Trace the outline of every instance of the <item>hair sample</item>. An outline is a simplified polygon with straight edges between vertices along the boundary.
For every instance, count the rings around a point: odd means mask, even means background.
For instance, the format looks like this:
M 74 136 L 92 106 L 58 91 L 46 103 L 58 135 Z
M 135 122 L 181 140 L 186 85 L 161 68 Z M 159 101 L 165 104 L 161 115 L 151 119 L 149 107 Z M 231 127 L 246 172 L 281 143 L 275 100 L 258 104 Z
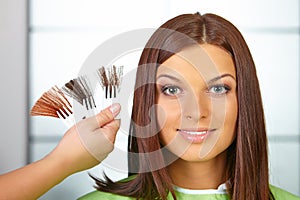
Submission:
M 85 119 L 87 116 L 94 115 L 92 111 L 97 107 L 95 102 L 91 85 L 87 75 L 83 75 L 68 81 L 61 89 L 55 86 L 43 94 L 36 102 L 32 108 L 30 114 L 33 116 L 48 116 L 62 119 L 68 127 L 72 126 L 76 120 L 74 119 L 75 110 L 72 109 L 76 107 L 73 103 L 73 107 L 66 96 L 67 96 L 79 103 L 84 110 L 77 110 L 76 114 L 77 118 L 81 119 Z M 105 99 L 111 98 L 115 98 L 120 91 L 121 84 L 122 80 L 123 70 L 123 66 L 118 67 L 114 66 L 106 69 L 102 67 L 96 71 L 97 75 L 100 80 L 100 84 L 105 92 Z M 98 107 L 105 106 L 106 105 L 102 105 Z
M 61 89 L 60 89 L 56 86 L 54 86 L 42 95 L 36 102 L 32 108 L 30 112 L 31 117 L 32 116 L 46 116 L 58 118 L 61 116 L 61 117 L 65 118 L 65 116 L 68 116 L 73 113 L 72 108 L 72 106 L 64 94 Z
M 62 89 L 67 95 L 71 97 L 82 105 L 86 106 L 86 108 L 87 110 L 92 109 L 97 106 L 96 105 L 92 94 L 92 90 L 88 81 L 88 78 L 85 76 L 81 76 L 79 77 L 71 80 L 65 84 L 62 88 Z
M 156 169 L 152 171 L 151 162 L 166 162 L 163 153 L 159 154 L 152 160 L 148 160 L 143 155 L 150 152 L 156 151 L 160 151 L 160 146 L 158 134 L 153 134 L 153 130 L 159 130 L 155 123 L 151 126 L 145 126 L 151 124 L 151 119 L 155 120 L 156 112 L 153 119 L 149 117 L 150 110 L 156 103 L 155 85 L 156 79 L 156 71 L 159 66 L 170 57 L 184 48 L 196 44 L 210 44 L 221 48 L 231 54 L 235 65 L 237 77 L 238 115 L 236 127 L 236 139 L 228 149 L 228 163 L 226 176 L 228 181 L 227 188 L 230 198 L 236 200 L 268 200 L 273 198 L 269 188 L 267 141 L 265 127 L 264 116 L 260 91 L 254 62 L 247 45 L 243 37 L 236 27 L 228 21 L 214 14 L 209 14 L 201 15 L 198 13 L 194 14 L 183 14 L 168 21 L 164 24 L 152 35 L 142 53 L 137 70 L 132 112 L 132 122 L 130 126 L 130 131 L 128 149 L 130 153 L 128 158 L 129 168 L 129 172 L 137 166 L 141 169 L 141 173 L 136 173 L 136 178 L 125 183 L 113 182 L 107 176 L 105 182 L 96 178 L 97 189 L 102 191 L 109 192 L 131 197 L 150 199 L 166 199 L 169 191 L 176 200 L 171 179 L 166 168 Z M 146 164 L 150 171 L 143 173 L 143 168 Z M 131 153 L 140 154 L 140 157 L 131 156 Z M 139 127 L 147 127 L 142 129 Z
M 114 64 L 112 67 L 106 69 L 104 66 L 100 67 L 97 71 L 98 77 L 100 80 L 101 87 L 105 90 L 105 98 L 115 98 L 117 94 L 120 90 L 120 87 L 122 82 L 123 70 L 123 66 L 116 67 Z

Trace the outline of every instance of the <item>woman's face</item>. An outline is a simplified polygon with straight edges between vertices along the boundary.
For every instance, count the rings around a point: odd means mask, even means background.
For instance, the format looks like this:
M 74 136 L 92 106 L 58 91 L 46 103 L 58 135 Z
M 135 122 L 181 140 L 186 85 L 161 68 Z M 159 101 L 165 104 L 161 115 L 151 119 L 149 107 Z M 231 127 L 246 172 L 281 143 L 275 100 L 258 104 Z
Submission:
M 161 143 L 177 156 L 188 161 L 202 161 L 212 159 L 227 149 L 235 138 L 235 129 L 238 110 L 236 88 L 236 78 L 235 67 L 232 58 L 227 52 L 222 49 L 212 45 L 205 44 L 187 48 L 171 57 L 160 66 L 157 71 L 156 91 L 157 95 L 157 119 L 161 129 L 159 135 Z

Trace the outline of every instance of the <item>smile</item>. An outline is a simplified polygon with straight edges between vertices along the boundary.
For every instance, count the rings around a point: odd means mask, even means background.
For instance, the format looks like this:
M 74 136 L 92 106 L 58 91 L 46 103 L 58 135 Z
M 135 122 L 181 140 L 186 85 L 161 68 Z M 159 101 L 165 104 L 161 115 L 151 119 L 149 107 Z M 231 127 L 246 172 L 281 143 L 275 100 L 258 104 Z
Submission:
M 177 129 L 178 133 L 185 139 L 192 143 L 201 143 L 206 139 L 209 134 L 216 130 L 217 129 L 205 130 L 189 130 Z

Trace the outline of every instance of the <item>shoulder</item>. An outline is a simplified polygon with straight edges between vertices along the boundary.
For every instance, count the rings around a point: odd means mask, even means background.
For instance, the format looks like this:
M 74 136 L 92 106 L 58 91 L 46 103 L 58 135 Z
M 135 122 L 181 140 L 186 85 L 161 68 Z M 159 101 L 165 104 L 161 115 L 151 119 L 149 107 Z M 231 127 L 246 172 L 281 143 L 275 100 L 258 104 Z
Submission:
M 111 193 L 109 193 L 98 191 L 94 191 L 92 192 L 91 192 L 77 199 L 80 200 L 100 200 L 98 199 L 105 200 L 130 200 L 134 198 L 119 195 Z
M 270 187 L 271 191 L 274 196 L 275 200 L 283 200 L 287 199 L 292 200 L 300 200 L 300 197 L 297 197 L 297 196 L 290 193 L 285 190 L 282 189 L 272 185 L 270 185 Z

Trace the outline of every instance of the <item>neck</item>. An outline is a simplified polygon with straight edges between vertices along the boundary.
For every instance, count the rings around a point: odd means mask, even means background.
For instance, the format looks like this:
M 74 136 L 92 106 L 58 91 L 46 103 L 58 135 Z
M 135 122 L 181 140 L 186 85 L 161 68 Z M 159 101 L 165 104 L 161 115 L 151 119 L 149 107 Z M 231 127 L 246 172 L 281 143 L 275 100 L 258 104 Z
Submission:
M 191 162 L 180 159 L 180 158 L 168 166 L 168 171 L 172 179 L 174 185 L 184 188 L 191 189 L 217 189 L 220 184 L 226 182 L 225 174 L 226 172 L 226 152 L 224 152 L 219 155 L 213 159 L 207 161 Z

